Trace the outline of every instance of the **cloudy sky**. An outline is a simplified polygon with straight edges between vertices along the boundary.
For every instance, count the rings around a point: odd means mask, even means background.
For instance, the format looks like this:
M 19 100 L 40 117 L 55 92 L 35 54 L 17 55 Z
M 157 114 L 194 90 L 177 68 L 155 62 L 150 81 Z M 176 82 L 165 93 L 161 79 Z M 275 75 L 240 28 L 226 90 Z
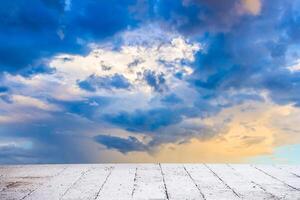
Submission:
M 81 163 L 104 162 L 232 162 L 299 163 L 300 135 L 300 1 L 296 0 L 107 0 L 11 0 L 1 1 L 0 12 L 0 163 Z

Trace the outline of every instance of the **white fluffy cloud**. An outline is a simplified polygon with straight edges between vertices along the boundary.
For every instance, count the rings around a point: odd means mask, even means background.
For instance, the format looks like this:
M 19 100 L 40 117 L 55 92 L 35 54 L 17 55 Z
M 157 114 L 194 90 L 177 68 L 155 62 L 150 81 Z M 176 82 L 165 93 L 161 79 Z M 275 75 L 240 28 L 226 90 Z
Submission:
M 196 92 L 189 88 L 186 82 L 176 77 L 176 74 L 181 73 L 182 77 L 191 74 L 193 71 L 189 64 L 193 62 L 195 53 L 203 48 L 199 43 L 191 42 L 187 40 L 178 34 L 172 33 L 164 32 L 152 25 L 132 31 L 126 31 L 119 35 L 122 44 L 117 50 L 112 43 L 90 44 L 91 51 L 85 56 L 78 55 L 64 54 L 57 55 L 49 62 L 49 66 L 55 69 L 55 72 L 50 74 L 38 74 L 28 78 L 17 75 L 6 74 L 3 80 L 4 84 L 10 86 L 15 106 L 19 105 L 32 104 L 29 106 L 47 110 L 55 110 L 60 109 L 49 103 L 46 99 L 54 99 L 71 101 L 78 100 L 82 100 L 91 96 L 103 96 L 115 98 L 115 103 L 119 106 L 113 106 L 106 108 L 111 112 L 119 110 L 117 109 L 129 110 L 149 107 L 149 101 L 152 107 L 161 102 L 155 100 L 155 96 L 159 96 L 145 80 L 143 75 L 145 71 L 150 71 L 157 75 L 163 74 L 167 86 L 170 91 L 174 91 L 180 94 L 189 101 L 185 93 L 189 92 L 191 96 Z M 82 81 L 93 75 L 99 77 L 111 77 L 116 74 L 121 75 L 127 79 L 131 86 L 129 90 L 99 88 L 94 92 L 89 92 L 79 87 L 77 82 Z M 142 39 L 136 38 L 142 33 L 144 34 Z
M 167 81 L 173 84 L 174 82 L 174 74 L 181 72 L 189 75 L 193 70 L 187 65 L 182 64 L 182 61 L 193 62 L 195 52 L 200 49 L 200 45 L 196 43 L 188 43 L 183 37 L 178 37 L 170 39 L 172 40 L 159 43 L 151 44 L 151 46 L 135 45 L 127 45 L 123 46 L 118 50 L 103 48 L 100 46 L 93 45 L 92 50 L 87 56 L 65 55 L 59 55 L 51 61 L 50 66 L 56 69 L 56 73 L 55 76 L 59 77 L 67 83 L 74 84 L 79 80 L 83 80 L 87 78 L 91 75 L 102 76 L 112 76 L 115 74 L 122 74 L 127 79 L 128 79 L 135 89 L 142 89 L 142 91 L 148 90 L 152 88 L 145 88 L 145 83 L 141 80 L 141 76 L 145 70 L 151 70 L 158 74 L 162 73 L 165 74 Z

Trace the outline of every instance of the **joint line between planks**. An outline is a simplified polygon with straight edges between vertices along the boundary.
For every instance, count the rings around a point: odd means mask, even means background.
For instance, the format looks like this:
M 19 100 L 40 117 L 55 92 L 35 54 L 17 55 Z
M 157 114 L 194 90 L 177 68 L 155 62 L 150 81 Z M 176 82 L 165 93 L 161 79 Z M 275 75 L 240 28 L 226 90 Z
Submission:
M 228 188 L 239 198 L 241 198 L 239 194 L 225 182 L 222 178 L 218 176 L 216 172 L 213 171 L 210 167 L 205 164 L 202 164 L 209 169 L 223 184 Z
M 206 200 L 206 197 L 205 196 L 198 185 L 194 179 L 188 171 L 184 165 L 183 166 L 183 167 L 189 177 L 192 181 L 193 183 L 196 187 L 200 193 L 200 194 L 204 200 Z
M 279 200 L 280 198 L 270 192 L 267 191 L 264 187 L 257 183 L 252 180 L 249 180 L 251 183 L 257 186 L 262 190 L 272 197 L 274 199 Z M 245 177 L 240 174 L 240 172 L 239 174 L 235 168 L 228 164 L 225 164 L 234 171 L 235 171 L 238 176 Z
M 112 171 L 113 171 L 114 167 L 110 167 L 109 170 L 109 172 L 105 179 L 105 180 L 96 194 L 95 198 L 93 199 L 95 200 L 99 197 L 102 190 L 104 186 L 108 180 L 111 175 Z
M 249 165 L 252 167 L 265 174 L 278 181 L 295 190 L 300 191 L 300 189 L 293 186 L 289 184 L 284 181 L 283 181 L 280 179 L 279 179 L 276 177 L 272 175 L 257 167 L 253 165 Z
M 169 195 L 167 189 L 165 180 L 164 173 L 161 166 L 161 163 L 159 163 L 159 166 L 163 180 L 164 187 L 166 198 L 168 200 L 169 200 Z
M 66 190 L 59 199 L 61 200 L 73 186 L 84 177 L 85 173 L 86 174 L 94 168 L 92 167 L 90 167 L 90 168 L 82 172 L 80 176 L 70 185 L 71 186 L 66 189 Z
M 36 188 L 32 190 L 27 194 L 20 199 L 21 200 L 23 200 L 27 198 L 28 197 L 40 187 L 48 182 L 53 178 L 60 175 L 63 171 L 65 171 L 68 167 L 67 166 L 65 167 L 60 171 L 54 175 L 49 178 L 51 179 L 49 179 L 45 182 L 41 184 L 39 184 Z

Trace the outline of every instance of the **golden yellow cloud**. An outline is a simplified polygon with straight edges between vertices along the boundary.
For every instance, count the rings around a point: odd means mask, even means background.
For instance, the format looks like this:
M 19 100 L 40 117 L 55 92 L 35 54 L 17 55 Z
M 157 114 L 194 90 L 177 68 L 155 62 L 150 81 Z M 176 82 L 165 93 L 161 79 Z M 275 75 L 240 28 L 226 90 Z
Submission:
M 295 122 L 299 119 L 300 109 L 290 105 L 282 106 L 271 103 L 262 102 L 258 103 L 253 102 L 229 108 L 224 110 L 216 116 L 203 120 L 206 124 L 212 125 L 229 118 L 231 120 L 223 132 L 212 138 L 203 140 L 204 139 L 192 138 L 189 143 L 179 144 L 163 144 L 155 153 L 151 154 L 143 152 L 134 152 L 124 155 L 115 151 L 107 150 L 105 153 L 110 159 L 122 162 L 214 162 L 243 162 L 250 158 L 255 156 L 271 154 L 275 148 L 280 146 L 300 142 L 300 133 L 299 135 L 300 126 Z M 203 121 L 198 118 L 199 123 Z

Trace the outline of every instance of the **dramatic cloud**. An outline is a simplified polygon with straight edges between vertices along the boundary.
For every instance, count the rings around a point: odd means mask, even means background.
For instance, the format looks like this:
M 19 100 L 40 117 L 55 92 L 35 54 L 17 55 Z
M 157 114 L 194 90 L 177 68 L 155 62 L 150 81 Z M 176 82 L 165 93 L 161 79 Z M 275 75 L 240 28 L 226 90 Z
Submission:
M 148 85 L 152 87 L 155 91 L 160 92 L 162 92 L 167 89 L 167 86 L 165 85 L 166 79 L 165 81 L 164 75 L 163 73 L 156 75 L 155 72 L 147 70 L 145 70 L 143 76 L 144 74 L 144 78 Z
M 0 11 L 0 146 L 2 163 L 51 162 L 137 161 L 241 161 L 253 156 L 272 153 L 276 147 L 300 142 L 297 122 L 300 106 L 300 45 L 300 3 L 292 0 L 283 1 L 243 0 L 163 0 L 88 1 L 71 0 L 61 1 L 37 0 L 1 2 Z
M 123 153 L 127 153 L 133 151 L 147 151 L 147 146 L 145 145 L 136 138 L 131 136 L 130 136 L 127 138 L 122 138 L 113 136 L 103 135 L 99 135 L 94 137 L 95 141 L 100 143 L 101 144 L 105 145 L 108 149 L 115 149 Z
M 108 76 L 102 77 L 98 77 L 94 75 L 90 75 L 86 80 L 78 82 L 79 87 L 88 91 L 94 92 L 99 88 L 109 89 L 113 88 L 120 89 L 128 89 L 130 86 L 130 84 L 126 78 L 122 75 L 118 74 L 114 74 L 114 75 L 110 77 Z
M 21 0 L 14 0 L 7 2 L 1 2 L 0 15 L 0 27 L 1 31 L 0 38 L 0 67 L 1 71 L 15 72 L 27 67 L 44 63 L 50 57 L 59 53 L 65 52 L 72 53 L 83 53 L 86 49 L 85 42 L 98 41 L 110 36 L 119 31 L 125 29 L 130 25 L 135 26 L 136 22 L 134 15 L 129 12 L 129 7 L 135 4 L 135 0 L 115 1 L 106 1 L 96 2 L 92 0 L 82 1 L 78 0 L 66 1 L 56 0 L 52 1 L 46 0 L 30 0 L 25 2 Z
M 109 114 L 105 116 L 105 120 L 111 123 L 125 128 L 128 130 L 136 132 L 155 131 L 161 127 L 166 126 L 177 123 L 181 121 L 180 113 L 178 113 L 175 111 L 169 110 L 165 108 L 158 108 L 156 109 L 152 109 L 147 111 L 137 110 L 133 113 L 121 112 L 116 115 L 109 115 Z

